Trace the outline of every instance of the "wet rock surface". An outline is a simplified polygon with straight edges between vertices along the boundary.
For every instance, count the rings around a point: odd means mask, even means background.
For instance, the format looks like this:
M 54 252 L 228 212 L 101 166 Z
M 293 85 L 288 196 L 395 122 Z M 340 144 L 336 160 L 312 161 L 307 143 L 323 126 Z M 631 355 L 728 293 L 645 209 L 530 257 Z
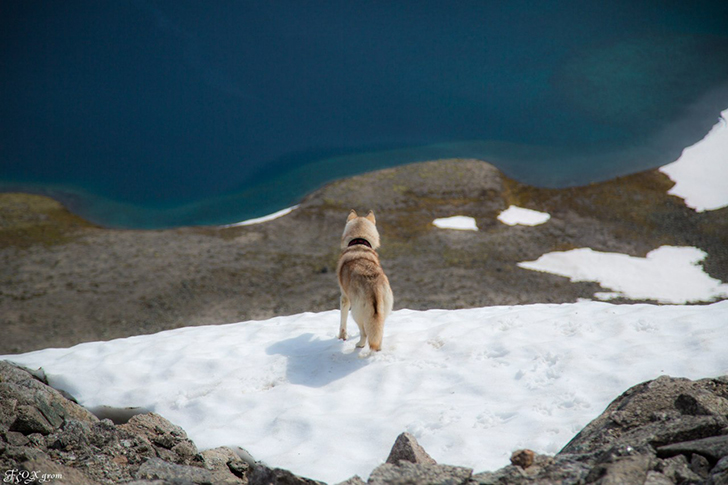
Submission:
M 728 209 L 698 213 L 686 207 L 682 200 L 666 194 L 673 182 L 656 170 L 588 186 L 562 189 L 539 189 L 514 182 L 487 163 L 474 160 L 448 160 L 397 167 L 336 181 L 307 196 L 293 212 L 272 222 L 240 227 L 205 227 L 152 231 L 105 229 L 88 224 L 51 199 L 25 194 L 0 194 L 0 343 L 0 355 L 150 333 L 183 326 L 227 323 L 338 308 L 338 289 L 335 273 L 340 235 L 349 210 L 375 210 L 382 239 L 381 259 L 395 294 L 395 309 L 461 308 L 531 303 L 572 302 L 606 290 L 595 283 L 572 283 L 566 278 L 519 268 L 517 262 L 534 260 L 546 252 L 584 247 L 642 257 L 663 244 L 697 246 L 709 255 L 702 265 L 712 277 L 728 282 Z M 537 227 L 509 226 L 497 220 L 498 213 L 512 205 L 550 213 L 550 221 Z M 432 225 L 433 219 L 457 215 L 474 217 L 478 232 L 441 229 Z

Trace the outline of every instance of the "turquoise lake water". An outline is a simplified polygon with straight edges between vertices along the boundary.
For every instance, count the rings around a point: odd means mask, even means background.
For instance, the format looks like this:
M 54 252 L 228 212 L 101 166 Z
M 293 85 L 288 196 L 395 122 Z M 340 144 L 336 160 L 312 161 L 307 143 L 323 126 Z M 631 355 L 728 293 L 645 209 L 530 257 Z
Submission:
M 585 184 L 664 165 L 677 159 L 683 149 L 703 138 L 728 106 L 728 2 L 457 1 L 353 2 L 246 1 L 232 2 L 94 0 L 83 2 L 0 2 L 0 189 L 49 193 L 89 220 L 108 226 L 149 228 L 228 223 L 263 215 L 297 203 L 303 195 L 336 178 L 406 163 L 452 157 L 476 158 L 491 162 L 516 180 L 539 186 L 560 187 Z

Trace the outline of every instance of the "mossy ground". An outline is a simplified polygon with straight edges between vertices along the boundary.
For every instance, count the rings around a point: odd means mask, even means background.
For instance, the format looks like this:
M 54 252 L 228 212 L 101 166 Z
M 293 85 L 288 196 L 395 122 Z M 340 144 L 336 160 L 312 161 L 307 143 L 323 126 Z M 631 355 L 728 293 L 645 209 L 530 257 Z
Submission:
M 76 238 L 80 229 L 96 226 L 73 214 L 58 202 L 45 196 L 22 193 L 0 193 L 0 247 L 6 246 L 25 247 L 36 244 L 48 246 L 65 243 Z

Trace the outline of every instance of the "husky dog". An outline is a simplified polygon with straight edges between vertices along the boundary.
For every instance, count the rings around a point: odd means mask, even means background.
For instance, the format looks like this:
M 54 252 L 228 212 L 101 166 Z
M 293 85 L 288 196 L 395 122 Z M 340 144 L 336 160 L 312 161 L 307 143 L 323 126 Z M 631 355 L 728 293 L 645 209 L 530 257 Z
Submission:
M 362 348 L 368 340 L 370 350 L 381 351 L 384 323 L 393 306 L 393 296 L 388 279 L 381 266 L 376 251 L 380 244 L 375 217 L 371 210 L 366 217 L 360 217 L 353 209 L 348 216 L 341 242 L 342 252 L 338 262 L 337 272 L 341 295 L 340 303 L 341 315 L 339 339 L 347 340 L 347 319 L 350 308 L 354 319 L 360 330 L 360 339 L 356 346 Z

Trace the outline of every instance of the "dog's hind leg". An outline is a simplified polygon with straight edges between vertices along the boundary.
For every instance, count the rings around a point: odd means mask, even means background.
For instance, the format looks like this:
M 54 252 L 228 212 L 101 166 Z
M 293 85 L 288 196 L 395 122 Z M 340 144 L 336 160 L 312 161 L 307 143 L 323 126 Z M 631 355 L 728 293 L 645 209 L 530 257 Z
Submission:
M 360 340 L 357 342 L 356 347 L 358 348 L 362 348 L 366 345 L 367 339 L 367 332 L 365 326 L 365 325 L 360 324 L 357 322 L 360 332 Z
M 346 294 L 342 292 L 340 300 L 340 318 L 339 339 L 343 340 L 347 340 L 347 320 L 350 307 L 350 302 Z

